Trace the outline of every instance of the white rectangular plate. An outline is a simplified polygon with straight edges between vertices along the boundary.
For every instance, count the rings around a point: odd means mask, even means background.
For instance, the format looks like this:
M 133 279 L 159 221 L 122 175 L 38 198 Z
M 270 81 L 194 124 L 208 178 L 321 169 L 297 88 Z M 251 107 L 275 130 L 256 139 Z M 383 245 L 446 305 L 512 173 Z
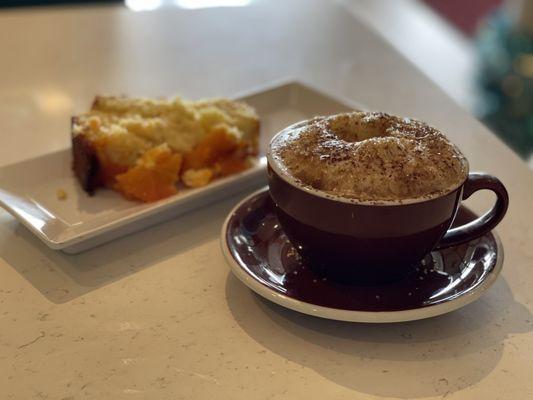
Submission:
M 80 187 L 71 170 L 71 151 L 67 149 L 0 168 L 0 205 L 9 212 L 50 247 L 70 253 L 77 253 L 216 201 L 220 199 L 265 183 L 265 151 L 271 137 L 282 128 L 295 122 L 315 116 L 346 111 L 357 107 L 344 100 L 338 100 L 300 83 L 288 82 L 258 89 L 235 98 L 246 102 L 256 108 L 261 122 L 261 133 L 260 156 L 256 166 L 239 174 L 215 181 L 202 188 L 184 190 L 173 196 L 154 203 L 144 204 L 128 201 L 112 190 L 99 190 L 91 198 Z M 57 193 L 60 188 L 68 194 L 65 200 L 58 199 Z

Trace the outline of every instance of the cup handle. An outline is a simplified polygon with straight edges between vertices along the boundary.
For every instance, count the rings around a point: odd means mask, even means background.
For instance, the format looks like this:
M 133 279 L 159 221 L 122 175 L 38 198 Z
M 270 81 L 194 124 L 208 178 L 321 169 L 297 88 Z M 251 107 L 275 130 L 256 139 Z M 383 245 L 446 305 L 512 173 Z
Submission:
M 490 190 L 494 192 L 497 197 L 495 205 L 485 214 L 471 222 L 461 226 L 448 230 L 436 247 L 436 249 L 440 249 L 460 244 L 472 240 L 485 234 L 493 229 L 502 219 L 507 211 L 509 200 L 508 193 L 502 182 L 492 175 L 482 173 L 470 173 L 464 185 L 463 190 L 462 200 L 466 200 L 475 192 L 479 190 Z

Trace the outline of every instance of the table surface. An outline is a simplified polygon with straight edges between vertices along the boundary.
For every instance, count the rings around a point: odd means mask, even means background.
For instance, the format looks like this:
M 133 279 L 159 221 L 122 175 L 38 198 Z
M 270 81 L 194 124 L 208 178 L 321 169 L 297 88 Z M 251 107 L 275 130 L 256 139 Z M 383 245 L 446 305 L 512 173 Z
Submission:
M 87 109 L 94 94 L 109 93 L 155 96 L 178 94 L 190 97 L 228 95 L 288 76 L 298 77 L 328 91 L 363 103 L 371 108 L 418 117 L 442 129 L 462 148 L 474 169 L 496 174 L 509 188 L 511 205 L 507 216 L 498 228 L 505 250 L 504 271 L 493 288 L 478 301 L 458 311 L 433 319 L 389 325 L 353 324 L 316 319 L 277 307 L 255 296 L 231 275 L 219 249 L 218 231 L 226 214 L 238 198 L 229 199 L 73 257 L 48 249 L 3 210 L 0 217 L 0 399 L 323 399 L 445 398 L 450 399 L 533 399 L 533 270 L 533 174 L 521 160 L 363 22 L 356 6 L 316 0 L 257 1 L 245 7 L 170 10 L 135 13 L 119 7 L 27 9 L 0 13 L 0 161 L 2 165 L 69 146 L 69 115 Z M 467 204 L 480 213 L 493 199 L 481 194 Z

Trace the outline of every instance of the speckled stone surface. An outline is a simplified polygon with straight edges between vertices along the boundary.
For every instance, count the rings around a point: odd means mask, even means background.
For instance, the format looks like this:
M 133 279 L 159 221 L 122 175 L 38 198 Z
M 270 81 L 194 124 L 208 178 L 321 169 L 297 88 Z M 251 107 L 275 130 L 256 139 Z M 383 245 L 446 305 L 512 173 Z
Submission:
M 121 8 L 25 10 L 0 13 L 0 48 L 5 56 L 0 64 L 0 163 L 6 164 L 65 147 L 69 145 L 68 116 L 86 108 L 95 93 L 202 96 L 229 95 L 288 75 L 297 76 L 331 92 L 357 100 L 371 108 L 419 118 L 445 131 L 469 159 L 472 169 L 496 174 L 508 187 L 512 204 L 498 231 L 505 249 L 504 272 L 491 290 L 477 302 L 451 314 L 427 320 L 383 326 L 325 321 L 288 311 L 261 300 L 231 276 L 220 251 L 218 237 L 223 218 L 239 198 L 233 198 L 73 257 L 49 250 L 5 212 L 0 213 L 0 399 L 6 399 L 307 399 L 517 399 L 533 398 L 533 245 L 533 176 L 524 163 L 392 49 L 345 10 L 330 3 L 310 1 L 256 1 L 250 7 L 140 13 L 135 14 Z M 493 200 L 482 192 L 467 203 L 476 213 L 485 210 Z M 208 73 L 221 79 L 202 79 Z M 191 36 L 198 40 L 192 52 Z

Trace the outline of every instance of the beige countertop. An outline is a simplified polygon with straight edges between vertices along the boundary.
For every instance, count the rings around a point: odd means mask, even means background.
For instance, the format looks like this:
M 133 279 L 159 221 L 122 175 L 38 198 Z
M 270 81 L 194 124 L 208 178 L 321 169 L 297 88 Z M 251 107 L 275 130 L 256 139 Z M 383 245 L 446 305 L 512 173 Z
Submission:
M 418 117 L 444 130 L 465 152 L 473 169 L 495 173 L 508 187 L 512 203 L 507 216 L 498 228 L 505 250 L 504 272 L 493 288 L 477 302 L 450 314 L 428 320 L 390 325 L 351 324 L 316 319 L 282 309 L 258 298 L 231 276 L 219 249 L 218 235 L 223 218 L 238 198 L 229 199 L 73 257 L 47 248 L 3 210 L 0 214 L 0 399 L 358 399 L 414 398 L 479 399 L 533 399 L 533 212 L 533 174 L 521 160 L 358 18 L 337 4 L 317 0 L 281 1 L 254 1 L 247 7 L 189 10 L 174 8 L 137 14 L 119 7 L 30 9 L 0 12 L 0 161 L 3 165 L 69 146 L 69 115 L 86 109 L 95 93 L 118 93 L 156 96 L 178 94 L 194 97 L 231 94 L 287 76 L 300 77 L 327 91 L 358 101 L 372 108 Z M 481 194 L 467 204 L 481 212 L 491 198 Z

